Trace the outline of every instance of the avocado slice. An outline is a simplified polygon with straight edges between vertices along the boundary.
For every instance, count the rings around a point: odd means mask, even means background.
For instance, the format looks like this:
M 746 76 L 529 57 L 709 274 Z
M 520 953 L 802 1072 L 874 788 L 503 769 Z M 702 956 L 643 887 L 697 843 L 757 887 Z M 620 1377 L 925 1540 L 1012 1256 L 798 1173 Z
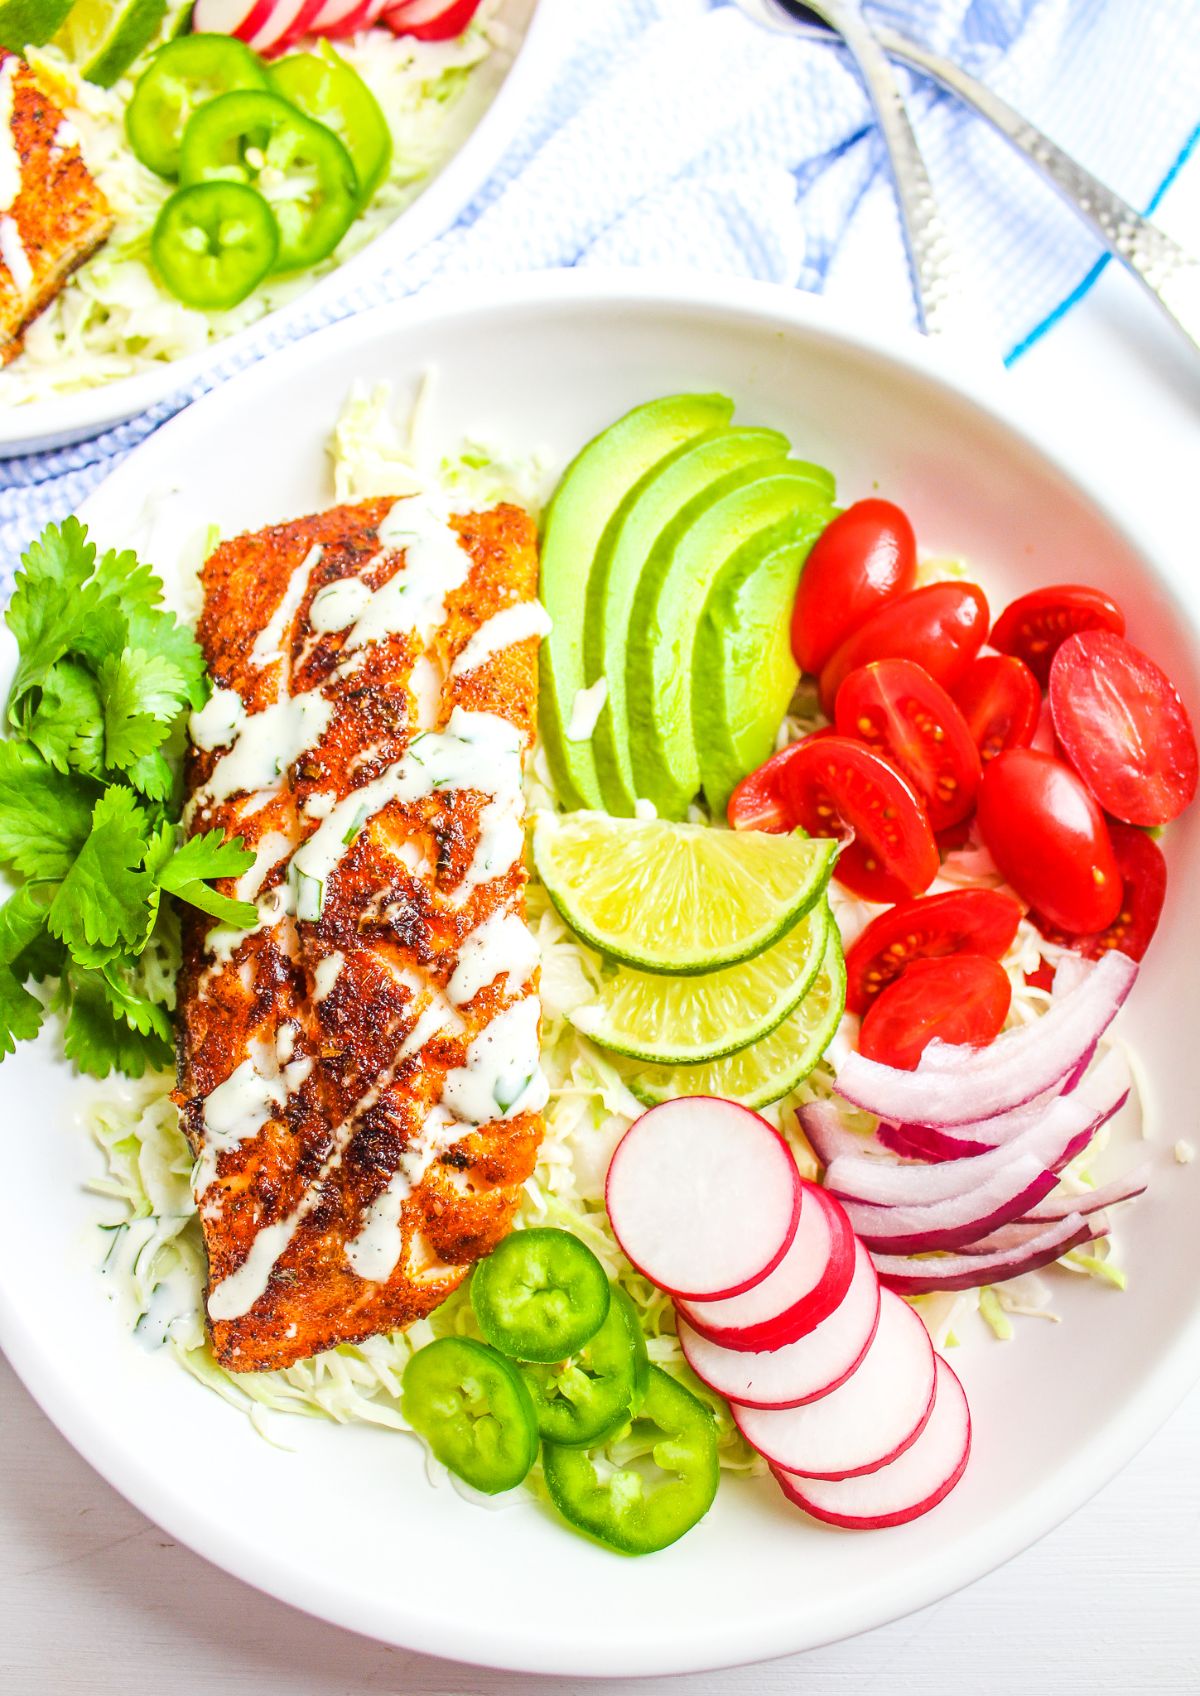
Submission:
M 682 509 L 726 475 L 746 465 L 786 457 L 790 444 L 781 433 L 768 429 L 731 428 L 710 431 L 687 442 L 654 466 L 631 490 L 613 516 L 599 543 L 588 584 L 584 647 L 585 674 L 589 685 L 603 676 L 607 681 L 607 696 L 594 731 L 592 747 L 606 810 L 618 816 L 633 816 L 637 796 L 628 745 L 629 729 L 625 690 L 626 655 L 631 613 L 641 574 L 659 536 Z
M 693 736 L 692 707 L 696 637 L 710 590 L 738 552 L 754 543 L 766 554 L 800 532 L 812 510 L 828 508 L 835 491 L 832 477 L 823 468 L 797 461 L 769 461 L 731 473 L 683 509 L 657 540 L 641 575 L 630 622 L 625 678 L 635 791 L 653 801 L 662 817 L 682 818 L 701 785 L 701 766 Z
M 701 779 L 707 803 L 715 818 L 723 816 L 735 784 L 772 754 L 778 729 L 800 678 L 790 644 L 791 611 L 801 571 L 813 542 L 837 511 L 824 505 L 807 514 L 798 533 L 766 554 L 756 540 L 738 552 L 712 587 L 698 628 L 693 669 L 693 736 L 700 755 Z
M 551 770 L 564 804 L 600 808 L 603 804 L 590 740 L 571 742 L 566 737 L 576 694 L 585 687 L 584 642 L 588 581 L 598 544 L 617 507 L 651 467 L 690 438 L 729 423 L 734 403 L 719 394 L 667 396 L 635 408 L 586 445 L 564 474 L 545 517 L 542 536 L 540 593 L 554 626 L 540 650 L 540 727 Z

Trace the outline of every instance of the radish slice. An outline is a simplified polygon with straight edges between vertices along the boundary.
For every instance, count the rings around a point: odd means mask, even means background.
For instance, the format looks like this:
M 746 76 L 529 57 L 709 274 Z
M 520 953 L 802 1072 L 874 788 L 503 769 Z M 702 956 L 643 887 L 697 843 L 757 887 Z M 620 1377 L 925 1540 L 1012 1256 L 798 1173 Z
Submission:
M 741 1434 L 774 1466 L 812 1478 L 841 1479 L 870 1473 L 893 1460 L 915 1441 L 929 1417 L 933 1404 L 936 1379 L 934 1353 L 928 1333 L 914 1310 L 889 1291 L 883 1291 L 877 1331 L 858 1369 L 838 1388 L 818 1400 L 788 1410 L 763 1410 L 730 1406 Z
M 192 15 L 192 27 L 196 32 L 230 34 L 246 42 L 268 21 L 276 0 L 197 0 Z
M 305 32 L 322 4 L 322 0 L 275 0 L 269 16 L 248 43 L 255 51 L 264 54 L 280 51 Z
M 481 0 L 405 0 L 402 4 L 389 6 L 384 14 L 384 20 L 395 33 L 408 35 L 425 40 L 440 40 L 451 39 L 463 33 L 478 9 Z
M 310 22 L 309 28 L 313 35 L 341 36 L 356 33 L 358 29 L 365 27 L 372 13 L 371 0 L 323 0 L 320 9 Z
M 680 1301 L 677 1308 L 692 1328 L 702 1336 L 729 1349 L 744 1352 L 770 1350 L 795 1341 L 824 1321 L 845 1298 L 854 1272 L 856 1240 L 844 1210 L 818 1186 L 804 1182 L 800 1220 L 793 1243 L 776 1270 L 742 1295 L 726 1300 L 701 1303 Z
M 676 1098 L 650 1110 L 634 1123 L 617 1146 L 607 1178 L 606 1203 L 614 1234 L 631 1263 L 656 1285 L 674 1295 L 706 1300 L 731 1298 L 761 1282 L 782 1262 L 796 1235 L 801 1212 L 802 1184 L 788 1145 L 763 1118 L 745 1108 L 716 1097 Z
M 929 1512 L 951 1492 L 965 1471 L 971 1449 L 971 1418 L 963 1387 L 945 1360 L 936 1358 L 936 1388 L 933 1411 L 916 1441 L 895 1459 L 867 1475 L 839 1481 L 820 1482 L 776 1470 L 775 1476 L 788 1499 L 817 1519 L 848 1529 L 879 1529 L 907 1523 Z
M 890 1121 L 940 1127 L 960 1125 L 1000 1114 L 1032 1099 L 1067 1078 L 1112 1021 L 1133 984 L 1138 967 L 1116 950 L 1105 953 L 1070 992 L 1053 1003 L 1048 1012 L 1030 1024 L 1007 1031 L 981 1050 L 933 1041 L 925 1050 L 915 1071 L 888 1067 L 851 1051 L 838 1070 L 837 1089 L 847 1100 Z
M 707 1340 L 681 1319 L 677 1330 L 685 1359 L 700 1379 L 725 1398 L 751 1408 L 788 1408 L 800 1406 L 832 1392 L 856 1370 L 875 1334 L 880 1308 L 879 1284 L 867 1250 L 857 1244 L 854 1274 L 844 1299 L 831 1315 L 800 1339 L 773 1350 L 752 1353 L 730 1350 Z
M 975 1288 L 1004 1281 L 1053 1262 L 1081 1243 L 1106 1233 L 1107 1227 L 1104 1214 L 1093 1215 L 1090 1221 L 1076 1212 L 1027 1238 L 1023 1243 L 980 1254 L 965 1253 L 929 1258 L 872 1252 L 878 1276 L 885 1288 L 904 1295 Z

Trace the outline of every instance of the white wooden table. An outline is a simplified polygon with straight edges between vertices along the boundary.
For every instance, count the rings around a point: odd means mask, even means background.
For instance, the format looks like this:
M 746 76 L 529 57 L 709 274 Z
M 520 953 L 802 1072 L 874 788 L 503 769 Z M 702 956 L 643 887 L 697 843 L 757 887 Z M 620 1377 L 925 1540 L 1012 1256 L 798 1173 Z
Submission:
M 128 1696 L 129 1691 L 170 1692 L 172 1696 L 511 1696 L 540 1688 L 558 1693 L 668 1692 L 675 1696 L 854 1696 L 879 1689 L 889 1696 L 1006 1696 L 1056 1687 L 1093 1696 L 1197 1696 L 1200 1691 L 1200 1388 L 1123 1473 L 1066 1524 L 998 1572 L 931 1609 L 851 1641 L 776 1663 L 667 1681 L 538 1680 L 457 1666 L 373 1644 L 305 1617 L 245 1587 L 171 1541 L 91 1472 L 52 1428 L 0 1358 L 0 1692 L 5 1696 Z M 1148 490 L 1147 529 L 1196 574 L 1187 589 L 1200 610 L 1200 528 L 1195 519 L 1200 464 L 1200 366 L 1112 266 L 1090 297 L 1025 358 L 1013 378 L 1053 414 L 1111 420 L 1111 460 Z M 1163 218 L 1200 251 L 1200 168 L 1191 169 L 1172 192 Z

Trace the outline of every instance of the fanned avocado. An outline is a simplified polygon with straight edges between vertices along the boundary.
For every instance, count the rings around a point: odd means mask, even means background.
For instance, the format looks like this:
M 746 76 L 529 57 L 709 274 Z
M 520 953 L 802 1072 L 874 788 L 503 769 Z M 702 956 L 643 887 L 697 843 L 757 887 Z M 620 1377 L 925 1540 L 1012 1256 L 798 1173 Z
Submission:
M 799 533 L 765 555 L 755 542 L 737 554 L 711 589 L 698 629 L 694 663 L 693 728 L 705 797 L 715 818 L 724 814 L 733 786 L 771 754 L 779 726 L 798 683 L 799 672 L 790 647 L 790 615 L 801 571 L 812 544 L 837 510 L 823 505 L 807 513 Z
M 790 448 L 785 436 L 771 429 L 730 428 L 710 431 L 687 442 L 649 470 L 631 490 L 613 516 L 597 548 L 588 585 L 584 649 L 585 676 L 589 686 L 602 676 L 607 679 L 607 696 L 594 731 L 592 749 L 606 809 L 617 816 L 632 816 L 637 795 L 629 751 L 625 668 L 630 617 L 642 572 L 659 536 L 688 503 L 705 494 L 726 475 L 746 465 L 783 458 Z
M 554 625 L 541 650 L 541 732 L 556 783 L 565 805 L 599 808 L 603 803 L 590 740 L 569 741 L 566 735 L 577 693 L 585 687 L 584 640 L 589 578 L 598 545 L 612 517 L 629 492 L 655 464 L 691 438 L 729 423 L 734 404 L 720 395 L 674 395 L 652 401 L 631 411 L 590 442 L 568 467 L 546 515 L 542 540 L 541 597 Z
M 685 507 L 656 541 L 641 575 L 630 619 L 626 674 L 630 748 L 636 793 L 653 801 L 662 817 L 681 818 L 700 788 L 702 756 L 694 743 L 692 712 L 695 650 L 698 630 L 712 587 L 727 569 L 752 569 L 743 551 L 758 547 L 762 558 L 802 532 L 814 510 L 827 510 L 834 496 L 833 478 L 823 468 L 797 461 L 769 461 L 731 473 Z M 736 567 L 731 563 L 740 552 L 744 556 Z

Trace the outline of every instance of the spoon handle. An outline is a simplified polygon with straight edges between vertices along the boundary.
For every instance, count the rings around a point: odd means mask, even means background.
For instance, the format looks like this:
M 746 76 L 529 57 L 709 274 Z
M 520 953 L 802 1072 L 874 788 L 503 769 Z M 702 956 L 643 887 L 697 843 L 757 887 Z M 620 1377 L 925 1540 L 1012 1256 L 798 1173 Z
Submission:
M 842 0 L 820 0 L 808 8 L 826 21 L 843 39 L 859 71 L 877 115 L 890 160 L 920 328 L 928 334 L 944 334 L 957 323 L 958 277 L 952 248 L 904 102 L 878 37 L 864 20 L 856 5 Z
M 905 61 L 934 78 L 1003 134 L 1042 174 L 1105 245 L 1132 272 L 1196 349 L 1200 350 L 1200 261 L 1106 186 L 998 96 L 957 65 L 886 28 L 876 31 L 877 43 L 887 54 Z

